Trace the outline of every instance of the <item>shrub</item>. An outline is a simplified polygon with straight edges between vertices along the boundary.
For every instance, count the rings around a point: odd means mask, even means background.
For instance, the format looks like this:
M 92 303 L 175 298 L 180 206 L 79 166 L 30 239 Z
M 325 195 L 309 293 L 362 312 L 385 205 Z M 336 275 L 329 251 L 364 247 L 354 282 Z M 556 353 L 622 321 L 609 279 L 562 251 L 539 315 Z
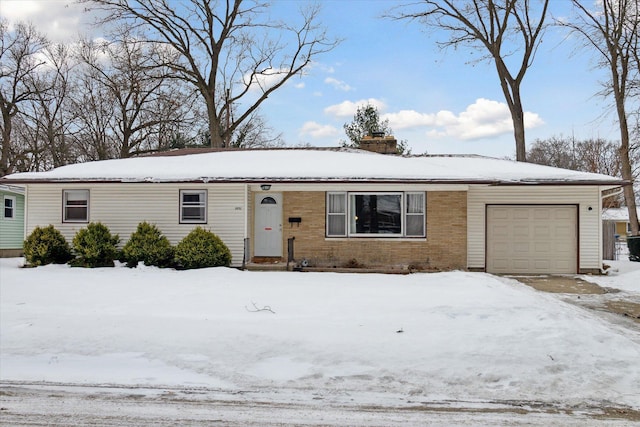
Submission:
M 231 259 L 231 254 L 229 249 L 217 235 L 200 227 L 193 229 L 176 247 L 175 252 L 175 259 L 179 267 L 186 269 L 191 269 L 230 265 Z
M 25 258 L 28 265 L 37 266 L 54 263 L 59 264 L 63 264 L 69 261 L 72 257 L 70 246 L 59 230 L 55 229 L 53 224 L 43 228 L 37 227 L 34 229 L 24 242 L 23 246 Z
M 117 256 L 118 251 L 117 246 L 119 239 L 118 235 L 112 236 L 108 228 L 100 222 L 87 224 L 88 226 L 78 231 L 74 237 L 73 242 L 73 248 L 77 258 L 71 262 L 72 265 L 92 268 L 97 267 L 112 267 Z
M 135 232 L 131 234 L 129 241 L 123 246 L 121 259 L 129 267 L 136 267 L 141 260 L 147 266 L 167 267 L 171 265 L 174 255 L 174 251 L 169 241 L 160 231 L 156 225 L 143 222 L 138 225 Z

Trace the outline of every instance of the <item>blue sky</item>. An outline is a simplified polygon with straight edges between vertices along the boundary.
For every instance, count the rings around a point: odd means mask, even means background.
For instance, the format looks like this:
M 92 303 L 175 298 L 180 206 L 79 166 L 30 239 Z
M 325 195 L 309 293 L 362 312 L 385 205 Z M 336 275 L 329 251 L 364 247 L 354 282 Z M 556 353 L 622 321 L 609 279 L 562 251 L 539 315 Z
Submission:
M 381 16 L 399 2 L 387 0 L 324 0 L 322 4 L 321 20 L 331 34 L 344 40 L 336 49 L 319 57 L 303 78 L 295 78 L 268 99 L 261 110 L 271 127 L 282 133 L 287 145 L 335 146 L 346 139 L 342 125 L 352 120 L 356 107 L 368 101 L 377 106 L 383 118 L 388 118 L 398 140 L 406 140 L 413 153 L 473 153 L 499 157 L 514 156 L 515 148 L 509 114 L 492 63 L 471 63 L 479 54 L 469 50 L 440 50 L 434 42 L 445 35 L 434 31 L 426 32 L 419 24 L 385 19 Z M 527 72 L 522 89 L 529 145 L 535 140 L 562 134 L 582 138 L 601 137 L 617 141 L 618 137 L 609 101 L 596 95 L 606 74 L 593 68 L 594 58 L 569 38 L 564 30 L 553 28 L 547 31 L 533 67 Z M 0 14 L 12 19 L 31 20 L 54 40 L 66 39 L 86 30 L 78 7 L 67 7 L 68 0 L 40 0 L 32 1 L 0 0 Z M 277 11 L 285 16 L 296 13 L 301 0 L 274 0 Z M 552 13 L 559 18 L 570 14 L 570 0 L 552 0 Z

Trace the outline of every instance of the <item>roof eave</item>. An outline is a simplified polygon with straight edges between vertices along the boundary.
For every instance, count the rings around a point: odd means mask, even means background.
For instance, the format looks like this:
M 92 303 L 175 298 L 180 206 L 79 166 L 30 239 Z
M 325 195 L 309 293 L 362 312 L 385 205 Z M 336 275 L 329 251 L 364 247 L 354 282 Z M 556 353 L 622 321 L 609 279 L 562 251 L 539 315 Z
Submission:
M 402 184 L 415 183 L 434 184 L 452 184 L 506 186 L 517 186 L 548 185 L 553 186 L 564 185 L 584 185 L 617 187 L 631 185 L 629 181 L 615 179 L 608 181 L 590 180 L 517 180 L 481 179 L 476 180 L 462 179 L 436 179 L 414 178 L 344 178 L 299 178 L 277 177 L 238 177 L 226 178 L 206 177 L 179 179 L 158 179 L 150 178 L 136 179 L 66 178 L 54 179 L 0 179 L 0 184 L 12 185 L 45 184 L 105 184 L 109 183 L 122 184 L 145 183 L 242 183 L 246 184 L 275 183 L 307 184 L 338 183 L 355 183 L 388 184 L 393 183 Z

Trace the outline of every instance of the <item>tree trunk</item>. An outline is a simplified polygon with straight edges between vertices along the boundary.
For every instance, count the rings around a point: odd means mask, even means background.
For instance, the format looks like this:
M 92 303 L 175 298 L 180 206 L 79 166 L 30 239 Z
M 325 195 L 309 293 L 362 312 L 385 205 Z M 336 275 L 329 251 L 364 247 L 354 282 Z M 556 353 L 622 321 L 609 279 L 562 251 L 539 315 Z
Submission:
M 514 106 L 514 109 L 511 113 L 513 122 L 514 130 L 514 135 L 516 146 L 516 160 L 520 162 L 526 162 L 526 145 L 525 134 L 524 115 L 522 110 L 522 106 L 518 94 L 517 101 Z
M 12 168 L 10 164 L 11 144 L 12 118 L 8 110 L 2 107 L 3 130 L 2 128 L 2 151 L 0 159 L 0 176 L 4 176 L 12 172 Z
M 629 153 L 629 146 L 630 140 L 627 120 L 624 105 L 624 101 L 618 91 L 614 91 L 616 99 L 617 109 L 620 124 L 621 138 L 620 154 L 621 162 L 621 168 L 622 178 L 633 183 L 633 173 Z M 637 209 L 636 207 L 634 189 L 632 184 L 624 186 L 624 193 L 625 203 L 628 210 L 631 233 L 634 237 L 640 235 L 640 225 L 638 221 Z
M 210 144 L 211 148 L 225 148 L 225 143 L 224 139 L 221 134 L 220 124 L 216 112 L 215 105 L 207 105 L 208 122 L 209 126 L 209 132 Z M 209 102 L 206 103 L 209 104 Z
M 516 148 L 516 160 L 520 162 L 526 162 L 526 145 L 523 107 L 519 90 L 519 82 L 508 79 L 508 74 L 500 75 L 502 83 L 502 88 L 510 110 L 514 131 L 514 136 Z M 502 71 L 498 67 L 498 72 L 508 73 L 505 67 Z

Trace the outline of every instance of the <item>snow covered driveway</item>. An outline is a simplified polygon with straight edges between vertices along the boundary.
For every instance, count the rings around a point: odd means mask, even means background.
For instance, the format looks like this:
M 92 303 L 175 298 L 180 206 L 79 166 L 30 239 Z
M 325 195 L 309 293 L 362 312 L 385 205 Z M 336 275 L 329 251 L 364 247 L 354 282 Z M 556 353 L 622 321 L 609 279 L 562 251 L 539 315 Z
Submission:
M 21 259 L 0 260 L 0 379 L 3 384 L 2 418 L 27 411 L 30 399 L 43 400 L 56 382 L 70 397 L 64 401 L 98 405 L 110 400 L 95 392 L 94 403 L 77 395 L 80 386 L 127 390 L 122 396 L 148 389 L 136 410 L 145 414 L 164 391 L 174 391 L 179 397 L 197 390 L 208 401 L 230 410 L 224 425 L 248 425 L 248 420 L 258 420 L 265 401 L 296 413 L 282 420 L 303 419 L 310 425 L 357 425 L 357 414 L 368 408 L 387 408 L 361 425 L 371 425 L 391 408 L 407 417 L 405 425 L 415 424 L 415 414 L 431 406 L 473 407 L 479 414 L 490 413 L 497 425 L 502 413 L 494 406 L 523 407 L 529 424 L 540 415 L 548 423 L 551 411 L 585 425 L 584 412 L 592 419 L 600 412 L 640 411 L 640 333 L 611 324 L 588 311 L 517 283 L 485 274 L 460 272 L 403 275 L 269 272 L 249 272 L 223 268 L 179 272 L 149 268 L 75 269 L 65 266 L 49 266 L 32 269 L 19 268 Z M 240 400 L 249 415 L 233 415 L 231 402 Z M 320 409 L 329 411 L 325 422 L 317 419 Z M 533 406 L 547 408 L 537 416 Z

